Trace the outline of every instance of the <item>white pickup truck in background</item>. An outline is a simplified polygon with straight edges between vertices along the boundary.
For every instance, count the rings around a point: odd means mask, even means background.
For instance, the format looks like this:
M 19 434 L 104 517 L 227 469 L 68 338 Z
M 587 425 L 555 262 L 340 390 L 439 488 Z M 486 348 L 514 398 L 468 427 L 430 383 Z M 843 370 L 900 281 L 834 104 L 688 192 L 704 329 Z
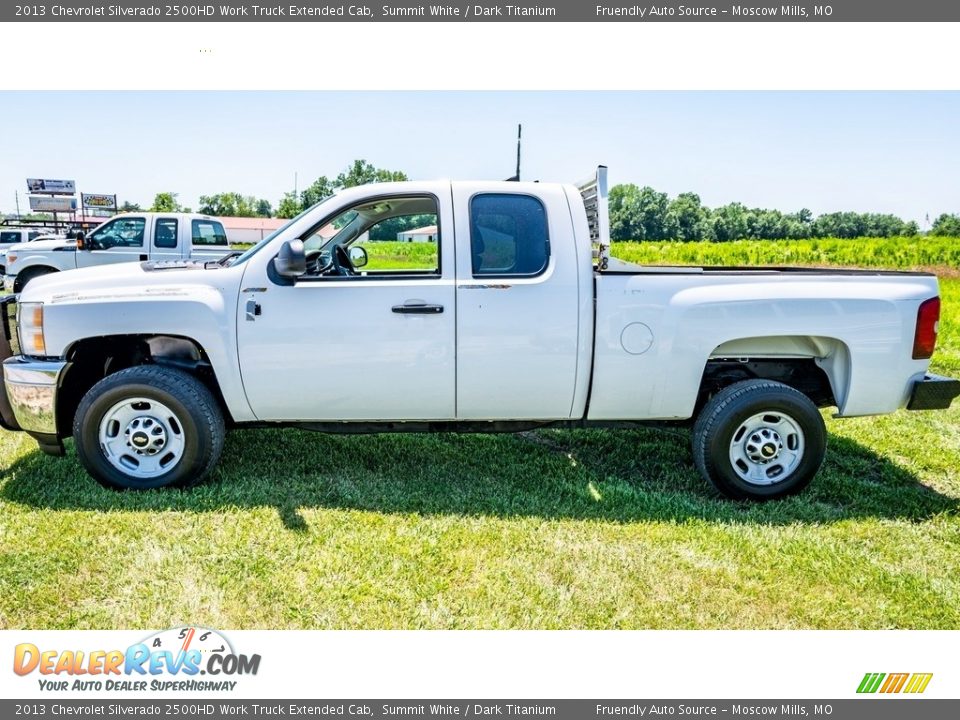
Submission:
M 605 167 L 583 185 L 520 182 L 413 182 L 367 185 L 346 190 L 316 205 L 246 252 L 217 262 L 130 263 L 41 278 L 2 303 L 7 327 L 0 414 L 6 428 L 27 430 L 47 453 L 63 453 L 62 439 L 72 435 L 82 463 L 99 482 L 119 489 L 191 485 L 211 473 L 222 451 L 226 427 L 286 425 L 331 432 L 462 431 L 499 432 L 545 427 L 632 427 L 639 423 L 691 423 L 694 464 L 719 490 L 733 498 L 770 499 L 797 492 L 811 481 L 824 459 L 827 436 L 820 408 L 835 406 L 840 417 L 949 407 L 960 382 L 927 374 L 939 322 L 938 280 L 926 273 L 769 268 L 640 267 L 609 257 Z M 418 264 L 392 269 L 375 238 L 394 236 L 397 228 L 437 225 L 437 241 Z
M 22 243 L 33 241 L 43 234 L 42 230 L 23 228 L 12 228 L 2 227 L 0 230 L 0 250 L 5 250 Z
M 94 229 L 86 237 L 81 233 L 75 241 L 62 238 L 46 240 L 38 239 L 23 247 L 10 247 L 4 265 L 4 288 L 6 292 L 19 293 L 34 278 L 50 273 L 107 264 L 152 260 L 219 259 L 230 251 L 224 227 L 219 220 L 205 215 L 178 213 L 124 213 L 113 217 Z
M 66 236 L 52 233 L 42 230 L 23 228 L 0 229 L 0 282 L 5 272 L 6 257 L 9 250 L 16 250 L 21 247 L 23 243 L 42 242 L 51 240 L 64 242 L 67 240 Z

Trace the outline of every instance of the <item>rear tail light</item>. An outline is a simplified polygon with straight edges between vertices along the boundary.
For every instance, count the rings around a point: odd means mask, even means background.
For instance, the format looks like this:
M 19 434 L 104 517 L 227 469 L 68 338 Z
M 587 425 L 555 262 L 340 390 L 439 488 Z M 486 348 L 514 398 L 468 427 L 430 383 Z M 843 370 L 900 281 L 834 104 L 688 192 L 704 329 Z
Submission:
M 940 314 L 940 297 L 934 297 L 921 303 L 918 310 L 912 357 L 916 359 L 929 359 L 934 353 L 937 337 Z

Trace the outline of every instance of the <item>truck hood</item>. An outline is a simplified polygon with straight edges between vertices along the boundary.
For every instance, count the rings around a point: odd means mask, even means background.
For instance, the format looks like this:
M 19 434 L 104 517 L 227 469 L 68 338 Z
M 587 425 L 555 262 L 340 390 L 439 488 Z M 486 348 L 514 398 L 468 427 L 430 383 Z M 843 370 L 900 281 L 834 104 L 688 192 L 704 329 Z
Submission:
M 52 273 L 32 280 L 20 296 L 19 302 L 41 302 L 52 305 L 67 303 L 130 299 L 129 298 L 187 294 L 198 286 L 220 287 L 228 277 L 228 268 L 204 269 L 203 264 L 193 263 L 159 272 L 147 267 L 147 263 L 135 263 L 114 264 Z
M 72 239 L 51 239 L 47 240 L 36 240 L 25 243 L 18 243 L 17 248 L 23 254 L 57 250 L 61 251 L 71 249 L 76 250 L 76 240 Z

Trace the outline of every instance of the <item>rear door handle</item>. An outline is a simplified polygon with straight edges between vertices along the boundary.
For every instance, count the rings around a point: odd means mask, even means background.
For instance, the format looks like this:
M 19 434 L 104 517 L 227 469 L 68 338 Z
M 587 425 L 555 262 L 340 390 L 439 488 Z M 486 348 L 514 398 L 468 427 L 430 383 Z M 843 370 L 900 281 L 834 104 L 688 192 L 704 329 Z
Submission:
M 408 302 L 401 305 L 393 305 L 392 312 L 400 314 L 439 314 L 443 312 L 444 308 L 442 305 L 421 303 L 422 302 Z

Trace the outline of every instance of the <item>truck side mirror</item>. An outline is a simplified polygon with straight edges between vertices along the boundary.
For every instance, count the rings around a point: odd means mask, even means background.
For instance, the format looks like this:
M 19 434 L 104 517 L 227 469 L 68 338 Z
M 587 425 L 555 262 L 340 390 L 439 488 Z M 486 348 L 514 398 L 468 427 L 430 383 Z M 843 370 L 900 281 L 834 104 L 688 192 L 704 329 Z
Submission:
M 361 246 L 352 246 L 349 251 L 349 258 L 354 268 L 360 268 L 366 266 L 368 263 L 368 254 L 365 248 Z
M 303 275 L 306 271 L 306 260 L 304 248 L 302 240 L 297 239 L 284 242 L 280 249 L 279 253 L 273 261 L 274 269 L 278 275 L 285 278 L 294 279 Z

